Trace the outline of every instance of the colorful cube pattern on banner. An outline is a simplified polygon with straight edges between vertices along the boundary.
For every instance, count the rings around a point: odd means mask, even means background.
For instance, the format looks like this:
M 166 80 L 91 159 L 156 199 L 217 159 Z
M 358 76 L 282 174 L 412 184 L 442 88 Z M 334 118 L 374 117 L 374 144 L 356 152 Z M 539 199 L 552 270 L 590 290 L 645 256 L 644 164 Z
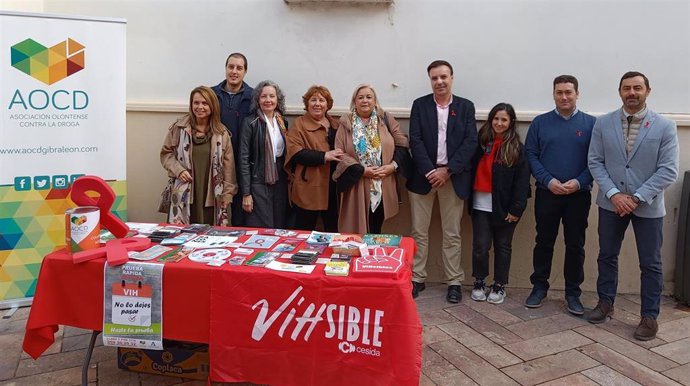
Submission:
M 69 38 L 49 48 L 30 38 L 11 46 L 11 65 L 15 68 L 48 85 L 55 83 L 85 68 L 85 46 Z
M 70 189 L 61 189 L 17 191 L 11 186 L 0 186 L 0 301 L 28 297 L 33 297 L 40 266 L 44 255 L 65 246 L 65 210 L 76 206 L 69 198 Z M 108 181 L 109 184 L 116 194 L 116 199 L 112 210 L 117 216 L 126 221 L 127 216 L 126 181 Z

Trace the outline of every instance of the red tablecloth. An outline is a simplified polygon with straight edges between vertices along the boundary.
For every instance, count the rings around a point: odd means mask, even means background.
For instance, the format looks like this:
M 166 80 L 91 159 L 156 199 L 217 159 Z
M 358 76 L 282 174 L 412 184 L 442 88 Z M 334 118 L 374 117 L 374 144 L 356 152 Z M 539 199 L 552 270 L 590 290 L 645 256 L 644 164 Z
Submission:
M 56 252 L 45 256 L 41 266 L 36 290 L 27 324 L 23 345 L 24 352 L 37 359 L 54 341 L 54 334 L 58 329 L 58 324 L 98 331 L 103 329 L 103 287 L 105 259 L 98 259 L 74 265 L 70 256 L 64 252 Z M 209 329 L 210 291 L 211 275 L 217 271 L 213 268 L 184 259 L 179 262 L 166 264 L 163 273 L 163 336 L 168 339 L 207 343 L 209 339 Z
M 310 275 L 274 271 L 263 268 L 240 266 L 211 267 L 186 260 L 166 264 L 163 273 L 163 336 L 168 339 L 209 343 L 211 360 L 211 379 L 215 381 L 246 381 L 275 384 L 418 384 L 421 367 L 422 331 L 414 301 L 411 297 L 410 264 L 415 248 L 412 238 L 402 238 L 406 262 L 403 273 L 398 279 L 325 276 L 321 265 Z M 75 265 L 67 253 L 57 252 L 46 256 L 43 261 L 23 343 L 24 351 L 34 358 L 39 357 L 52 343 L 59 324 L 93 330 L 101 330 L 103 317 L 103 278 L 104 258 Z M 263 305 L 262 298 L 266 303 L 265 325 L 274 314 L 275 319 L 260 340 L 251 339 Z M 322 306 L 321 321 L 311 323 L 304 317 L 317 315 Z M 294 294 L 294 298 L 279 315 L 273 313 Z M 348 319 L 360 321 L 348 325 Z
M 211 294 L 211 330 L 209 348 L 211 362 L 210 377 L 212 381 L 231 382 L 250 381 L 256 383 L 275 385 L 418 385 L 421 366 L 421 326 L 414 301 L 411 296 L 411 267 L 415 246 L 413 239 L 404 238 L 401 246 L 405 249 L 405 263 L 398 278 L 357 277 L 351 272 L 349 277 L 325 276 L 321 264 L 309 275 L 252 269 L 246 266 L 235 270 L 225 270 L 212 277 Z

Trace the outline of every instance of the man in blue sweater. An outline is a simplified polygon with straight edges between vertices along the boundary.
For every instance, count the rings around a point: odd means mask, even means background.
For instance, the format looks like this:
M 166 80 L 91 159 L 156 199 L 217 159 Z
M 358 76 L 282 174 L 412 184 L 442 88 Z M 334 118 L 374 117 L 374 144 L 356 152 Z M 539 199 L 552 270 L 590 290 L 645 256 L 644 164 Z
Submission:
M 537 116 L 530 125 L 525 146 L 532 174 L 536 181 L 535 213 L 536 225 L 536 244 L 533 251 L 533 274 L 529 277 L 534 288 L 525 301 L 525 306 L 532 308 L 540 307 L 548 292 L 555 240 L 559 231 L 559 224 L 563 223 L 565 247 L 564 275 L 565 281 L 565 298 L 568 311 L 575 315 L 584 315 L 584 309 L 580 300 L 581 291 L 580 286 L 584 279 L 585 235 L 591 200 L 592 177 L 588 169 L 587 158 L 592 131 L 595 121 L 594 117 L 578 110 L 576 104 L 579 95 L 577 78 L 570 75 L 560 75 L 553 80 L 553 95 L 556 106 L 554 110 Z

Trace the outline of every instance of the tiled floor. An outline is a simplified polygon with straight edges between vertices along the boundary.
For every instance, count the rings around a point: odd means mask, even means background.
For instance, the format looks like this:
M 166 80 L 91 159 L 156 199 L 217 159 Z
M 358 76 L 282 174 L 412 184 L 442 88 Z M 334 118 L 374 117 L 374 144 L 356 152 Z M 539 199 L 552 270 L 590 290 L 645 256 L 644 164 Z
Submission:
M 609 322 L 596 326 L 568 314 L 564 308 L 562 291 L 550 291 L 548 300 L 540 309 L 527 309 L 521 304 L 529 290 L 508 288 L 506 301 L 500 305 L 469 301 L 469 287 L 463 287 L 463 301 L 456 306 L 445 302 L 446 286 L 429 284 L 416 301 L 424 330 L 423 363 L 420 385 L 676 385 L 690 385 L 690 308 L 676 304 L 671 298 L 664 298 L 660 318 L 660 330 L 657 338 L 648 342 L 637 342 L 632 336 L 639 315 L 639 296 L 623 295 L 617 299 L 614 318 Z M 79 385 L 81 381 L 81 365 L 90 336 L 88 331 L 65 327 L 58 332 L 56 343 L 36 362 L 20 351 L 29 308 L 21 308 L 10 318 L 0 320 L 0 385 Z M 138 374 L 119 370 L 115 363 L 115 349 L 99 345 L 95 349 L 89 372 L 89 384 L 94 385 L 205 385 L 205 382 L 184 380 L 179 378 Z M 582 298 L 585 305 L 591 307 L 596 303 L 595 293 L 584 293 Z
M 547 302 L 539 309 L 529 309 L 521 305 L 530 290 L 508 288 L 505 303 L 497 305 L 469 300 L 469 288 L 464 288 L 463 301 L 457 306 L 445 302 L 446 286 L 437 285 L 422 292 L 417 300 L 421 320 L 424 327 L 423 370 L 421 385 L 636 385 L 690 385 L 690 308 L 676 304 L 671 298 L 663 298 L 658 338 L 647 342 L 636 341 L 632 336 L 639 319 L 639 296 L 623 295 L 617 299 L 614 317 L 611 321 L 595 326 L 578 317 L 571 316 L 565 309 L 562 291 L 550 291 Z M 583 293 L 582 299 L 585 306 L 593 307 L 596 303 L 596 293 Z

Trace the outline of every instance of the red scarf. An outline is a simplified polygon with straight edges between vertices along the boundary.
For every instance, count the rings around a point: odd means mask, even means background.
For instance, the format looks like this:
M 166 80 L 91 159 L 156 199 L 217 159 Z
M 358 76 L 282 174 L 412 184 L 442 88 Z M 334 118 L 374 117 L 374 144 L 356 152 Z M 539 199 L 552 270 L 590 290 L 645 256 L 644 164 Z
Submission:
M 494 141 L 489 143 L 478 164 L 474 185 L 474 190 L 476 191 L 490 193 L 492 192 L 492 168 L 494 160 L 502 142 L 502 138 L 496 137 Z

